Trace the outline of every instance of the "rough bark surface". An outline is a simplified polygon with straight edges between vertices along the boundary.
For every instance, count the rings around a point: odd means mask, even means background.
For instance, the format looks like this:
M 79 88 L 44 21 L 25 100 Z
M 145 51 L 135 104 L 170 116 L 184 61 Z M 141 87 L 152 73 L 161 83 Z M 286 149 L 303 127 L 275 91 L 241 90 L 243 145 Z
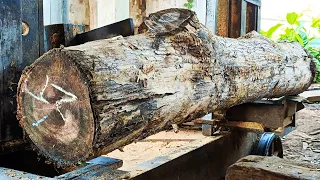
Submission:
M 171 125 L 193 120 L 213 111 L 227 108 L 234 105 L 267 97 L 275 97 L 299 93 L 308 88 L 313 78 L 313 61 L 298 43 L 275 43 L 253 32 L 237 39 L 223 38 L 214 35 L 199 23 L 194 12 L 183 9 L 167 9 L 150 15 L 138 29 L 142 34 L 124 38 L 119 37 L 91 42 L 78 46 L 52 50 L 40 58 L 24 72 L 19 83 L 18 104 L 18 118 L 26 133 L 41 153 L 59 165 L 70 165 L 79 161 L 106 153 L 139 139 L 158 132 Z
M 255 180 L 288 180 L 286 179 L 295 180 L 316 180 L 320 179 L 320 166 L 315 164 L 287 160 L 276 157 L 249 156 L 248 156 L 241 159 L 237 162 L 228 168 L 226 176 L 226 180 L 242 180 L 246 179 Z

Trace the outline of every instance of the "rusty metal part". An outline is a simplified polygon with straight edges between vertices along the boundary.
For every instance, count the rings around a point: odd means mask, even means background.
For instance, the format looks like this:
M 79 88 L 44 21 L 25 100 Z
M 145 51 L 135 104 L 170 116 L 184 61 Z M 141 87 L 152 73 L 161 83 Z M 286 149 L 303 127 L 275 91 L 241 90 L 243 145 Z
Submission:
M 226 127 L 239 128 L 245 130 L 259 132 L 264 132 L 265 128 L 264 127 L 261 123 L 253 122 L 234 121 L 227 121 L 229 122 L 218 120 L 209 120 L 197 119 L 192 121 L 193 122 L 197 124 L 209 125 L 213 125 Z
M 73 171 L 56 177 L 58 179 L 75 179 L 79 178 L 84 179 L 94 179 L 99 177 L 103 177 L 105 179 L 118 179 L 118 177 L 125 176 L 129 173 L 116 169 L 121 167 L 123 163 L 122 160 L 107 157 L 101 156 L 99 157 L 91 160 L 85 163 L 84 167 L 78 169 Z
M 209 124 L 209 123 L 207 124 L 203 123 L 202 126 L 202 134 L 206 136 L 212 136 L 214 134 L 215 130 L 214 124 Z M 206 116 L 202 117 L 203 120 L 208 121 L 213 121 L 212 117 L 212 113 L 208 114 Z
M 51 25 L 45 26 L 44 31 L 44 51 L 46 52 L 51 49 L 54 48 L 58 48 L 61 46 L 59 45 L 67 46 L 76 45 L 75 38 L 77 34 L 85 32 L 85 27 L 84 25 L 64 24 L 55 24 Z
M 228 37 L 229 34 L 228 33 L 229 27 L 228 29 L 229 23 L 229 0 L 218 0 L 217 12 L 216 25 L 216 34 L 220 36 L 227 37 Z
M 265 126 L 265 128 L 274 129 L 276 129 L 283 126 L 283 123 L 286 118 L 294 115 L 296 111 L 300 110 L 301 108 L 301 103 L 287 100 L 283 104 L 277 103 L 272 104 L 266 103 L 267 104 L 259 103 L 248 103 L 236 106 L 233 107 L 228 110 L 226 114 L 226 119 L 233 121 L 259 122 Z

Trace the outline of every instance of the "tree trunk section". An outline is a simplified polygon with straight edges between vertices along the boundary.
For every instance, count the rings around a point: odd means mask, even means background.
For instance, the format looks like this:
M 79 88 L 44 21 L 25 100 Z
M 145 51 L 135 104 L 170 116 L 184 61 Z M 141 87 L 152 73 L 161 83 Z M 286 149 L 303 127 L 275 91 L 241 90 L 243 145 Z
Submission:
M 226 180 L 244 180 L 248 179 L 255 180 L 311 180 L 318 180 L 320 177 L 320 165 L 303 162 L 292 161 L 275 157 L 252 156 L 248 156 L 241 159 L 237 162 L 228 168 L 226 176 Z
M 268 97 L 275 97 L 298 94 L 308 88 L 313 79 L 314 71 L 312 59 L 299 44 L 286 42 L 276 43 L 261 36 L 256 32 L 252 32 L 238 39 L 224 38 L 215 36 L 199 23 L 194 12 L 184 9 L 167 9 L 150 15 L 139 28 L 141 34 L 124 38 L 120 37 L 90 42 L 82 45 L 52 50 L 44 55 L 28 68 L 24 72 L 19 83 L 19 91 L 17 95 L 18 107 L 18 118 L 21 124 L 29 138 L 41 153 L 60 166 L 68 166 L 83 160 L 101 155 L 162 130 L 171 125 L 193 120 L 215 110 L 222 110 L 238 104 Z

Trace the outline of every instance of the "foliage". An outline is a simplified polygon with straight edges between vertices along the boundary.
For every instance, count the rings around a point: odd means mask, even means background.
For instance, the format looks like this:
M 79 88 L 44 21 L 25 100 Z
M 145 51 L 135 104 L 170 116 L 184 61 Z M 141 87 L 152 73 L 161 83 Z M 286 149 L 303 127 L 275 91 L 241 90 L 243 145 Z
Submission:
M 306 23 L 299 19 L 304 15 L 293 12 L 286 15 L 286 20 L 287 20 L 286 24 L 277 24 L 269 29 L 268 31 L 261 31 L 261 34 L 269 38 L 276 40 L 282 40 L 295 41 L 301 44 L 304 48 L 308 50 L 310 54 L 314 56 L 314 58 L 317 68 L 317 74 L 314 81 L 320 83 L 320 18 L 311 18 L 311 25 L 307 26 L 304 24 Z M 279 37 L 275 37 L 275 32 L 279 31 L 281 30 Z
M 194 6 L 194 0 L 188 0 L 186 1 L 188 2 L 183 5 L 189 9 L 192 9 Z

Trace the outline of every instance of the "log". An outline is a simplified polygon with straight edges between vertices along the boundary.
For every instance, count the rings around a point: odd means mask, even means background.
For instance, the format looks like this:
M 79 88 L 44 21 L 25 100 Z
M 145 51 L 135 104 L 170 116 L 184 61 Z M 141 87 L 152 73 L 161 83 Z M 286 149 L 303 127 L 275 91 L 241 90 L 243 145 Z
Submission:
M 290 43 L 286 42 L 276 43 L 253 32 L 237 39 L 225 38 L 215 36 L 197 20 L 196 14 L 192 11 L 184 9 L 166 9 L 150 15 L 139 28 L 140 34 L 124 38 L 118 37 L 86 43 L 82 45 L 59 49 L 53 49 L 41 57 L 24 71 L 19 82 L 19 87 L 17 97 L 18 106 L 17 117 L 27 136 L 35 146 L 38 152 L 60 166 L 67 166 L 104 154 L 167 128 L 174 124 L 179 124 L 201 117 L 210 112 L 217 110 L 223 110 L 235 105 L 267 97 L 276 97 L 301 93 L 310 86 L 314 75 L 314 65 L 312 59 L 298 43 Z
M 226 174 L 226 180 L 242 180 L 246 179 L 255 180 L 289 180 L 287 179 L 294 180 L 318 180 L 320 177 L 320 165 L 310 163 L 288 160 L 279 158 L 274 156 L 272 157 L 255 156 L 251 155 L 241 159 L 234 164 L 229 167 Z

